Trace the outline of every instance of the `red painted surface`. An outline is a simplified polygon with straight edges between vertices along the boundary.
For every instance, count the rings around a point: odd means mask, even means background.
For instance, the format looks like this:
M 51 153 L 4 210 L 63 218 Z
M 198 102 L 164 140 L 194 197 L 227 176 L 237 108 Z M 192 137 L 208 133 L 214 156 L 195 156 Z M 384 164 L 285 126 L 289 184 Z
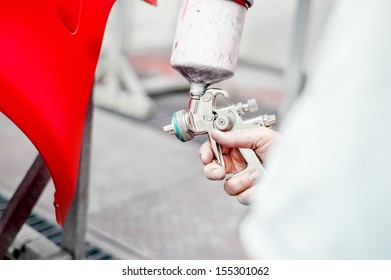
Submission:
M 145 0 L 145 2 L 147 2 L 153 5 L 157 5 L 157 0 Z
M 83 129 L 86 110 L 93 83 L 94 75 L 106 23 L 111 8 L 116 0 L 20 0 L 18 1 L 1 1 L 0 6 L 0 110 L 24 132 L 44 158 L 53 179 L 56 189 L 54 201 L 57 221 L 60 225 L 64 223 L 72 202 L 76 186 Z M 155 5 L 157 0 L 146 1 Z
M 82 0 L 57 0 L 55 1 L 56 5 L 56 9 L 59 17 L 63 22 L 64 24 L 70 31 L 72 33 L 76 32 L 78 25 L 80 17 L 81 8 Z
M 248 7 L 250 6 L 248 1 L 242 0 L 233 0 L 233 1 L 238 3 L 246 7 L 246 8 L 250 8 Z
M 22 130 L 35 146 L 45 160 L 54 182 L 56 190 L 54 201 L 57 221 L 61 226 L 65 221 L 72 202 L 76 186 L 84 120 L 94 78 L 94 73 L 99 55 L 106 22 L 111 8 L 116 0 L 25 0 L 13 1 L 0 1 L 0 110 Z M 158 1 L 147 1 L 154 5 Z
M 114 0 L 57 0 L 20 0 L 18 1 L 1 1 L 0 6 L 0 111 L 6 115 L 24 132 L 44 158 L 53 179 L 56 189 L 55 198 L 57 222 L 62 225 L 65 220 L 73 199 L 77 180 L 82 134 L 87 106 L 93 82 L 95 69 L 99 54 L 106 21 Z

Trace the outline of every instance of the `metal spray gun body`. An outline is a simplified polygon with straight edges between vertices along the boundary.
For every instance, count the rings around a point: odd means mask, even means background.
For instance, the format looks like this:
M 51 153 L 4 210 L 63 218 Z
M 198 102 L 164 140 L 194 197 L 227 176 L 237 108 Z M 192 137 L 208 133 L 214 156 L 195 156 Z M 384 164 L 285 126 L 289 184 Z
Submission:
M 222 89 L 206 88 L 210 85 L 232 77 L 236 66 L 242 30 L 247 9 L 252 5 L 253 0 L 211 0 L 207 1 L 201 0 L 183 0 L 179 15 L 176 35 L 171 57 L 171 65 L 185 77 L 190 83 L 190 102 L 187 110 L 181 110 L 174 113 L 171 124 L 164 127 L 164 131 L 174 135 L 183 142 L 191 140 L 195 135 L 208 134 L 216 160 L 224 167 L 224 162 L 220 145 L 210 136 L 212 131 L 216 129 L 223 131 L 247 129 L 262 126 L 268 126 L 275 123 L 275 116 L 265 115 L 246 120 L 242 118 L 246 111 L 254 112 L 258 110 L 257 102 L 253 99 L 244 104 L 240 103 L 221 108 L 216 107 L 216 97 L 220 95 L 228 99 L 228 93 Z M 247 164 L 247 168 L 234 176 L 255 169 L 264 175 L 264 169 L 254 151 L 250 149 L 239 149 Z

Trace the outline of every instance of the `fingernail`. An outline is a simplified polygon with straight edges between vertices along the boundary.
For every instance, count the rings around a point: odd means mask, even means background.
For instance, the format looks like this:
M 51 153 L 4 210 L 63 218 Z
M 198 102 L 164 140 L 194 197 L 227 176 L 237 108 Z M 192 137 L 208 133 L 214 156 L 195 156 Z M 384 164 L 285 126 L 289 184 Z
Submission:
M 250 176 L 250 180 L 254 183 L 255 183 L 260 179 L 261 175 L 259 172 L 260 171 L 255 170 L 251 172 L 249 176 Z

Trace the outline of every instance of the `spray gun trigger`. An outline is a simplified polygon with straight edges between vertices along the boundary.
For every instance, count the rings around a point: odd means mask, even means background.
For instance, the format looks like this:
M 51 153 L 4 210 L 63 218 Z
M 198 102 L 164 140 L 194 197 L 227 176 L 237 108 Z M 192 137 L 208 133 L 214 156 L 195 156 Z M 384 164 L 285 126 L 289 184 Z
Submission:
M 225 164 L 222 153 L 220 144 L 218 144 L 211 136 L 209 132 L 208 135 L 211 144 L 212 150 L 215 156 L 217 163 L 220 164 L 225 170 Z

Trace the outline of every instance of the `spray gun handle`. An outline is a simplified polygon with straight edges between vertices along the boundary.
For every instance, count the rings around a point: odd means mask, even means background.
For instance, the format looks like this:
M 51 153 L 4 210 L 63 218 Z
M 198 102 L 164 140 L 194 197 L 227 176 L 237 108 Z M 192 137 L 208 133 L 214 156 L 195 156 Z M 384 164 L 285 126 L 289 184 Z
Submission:
M 240 148 L 239 150 L 245 160 L 247 164 L 247 167 L 243 170 L 239 172 L 230 177 L 232 178 L 251 171 L 256 170 L 260 173 L 260 179 L 264 178 L 265 174 L 265 170 L 262 165 L 259 158 L 258 158 L 256 154 L 253 150 L 249 149 Z
M 265 171 L 260 161 L 255 152 L 251 149 L 239 148 L 239 151 L 243 157 L 246 162 L 247 166 L 245 169 L 228 177 L 227 180 L 229 179 L 240 175 L 251 171 L 256 170 L 260 173 L 260 179 L 264 178 L 265 174 Z M 217 162 L 219 164 L 225 169 L 225 163 L 222 152 L 221 145 L 216 142 L 210 135 L 210 132 L 209 134 L 209 138 L 214 155 Z
M 265 170 L 262 165 L 259 159 L 254 150 L 250 149 L 243 148 L 239 148 L 239 151 L 243 157 L 247 165 L 246 168 L 241 171 L 237 173 L 235 173 L 231 176 L 227 177 L 227 181 L 229 179 L 240 175 L 251 171 L 256 170 L 259 172 L 261 180 L 265 175 Z M 219 144 L 211 137 L 210 132 L 208 135 L 215 158 L 218 164 L 220 164 L 225 170 L 225 163 L 222 152 L 221 145 Z

